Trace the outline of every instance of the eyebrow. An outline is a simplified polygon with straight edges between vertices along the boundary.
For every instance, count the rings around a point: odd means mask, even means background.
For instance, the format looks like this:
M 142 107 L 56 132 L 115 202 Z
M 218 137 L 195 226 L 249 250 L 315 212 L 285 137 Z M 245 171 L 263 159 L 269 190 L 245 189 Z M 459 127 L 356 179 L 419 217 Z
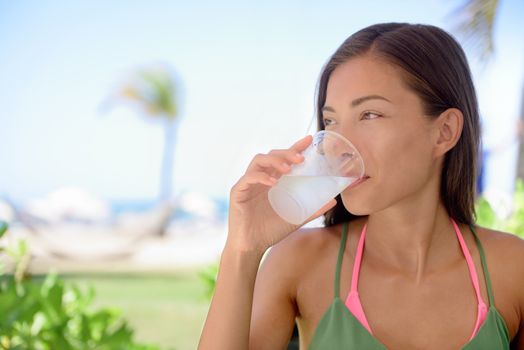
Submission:
M 360 97 L 352 101 L 351 104 L 352 107 L 356 107 L 361 104 L 369 100 L 377 99 L 386 101 L 391 103 L 391 101 L 384 97 L 379 95 L 370 95 L 366 96 Z M 324 106 L 321 111 L 325 111 L 336 112 L 333 108 L 328 106 Z

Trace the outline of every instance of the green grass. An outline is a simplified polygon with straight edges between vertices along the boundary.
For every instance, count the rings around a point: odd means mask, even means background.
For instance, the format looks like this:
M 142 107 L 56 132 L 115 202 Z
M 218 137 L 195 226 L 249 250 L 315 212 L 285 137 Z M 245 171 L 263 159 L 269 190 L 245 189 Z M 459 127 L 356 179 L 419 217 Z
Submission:
M 105 307 L 115 307 L 121 310 L 123 316 L 135 330 L 136 340 L 159 345 L 164 349 L 189 350 L 196 349 L 201 331 L 210 303 L 205 297 L 205 286 L 198 276 L 198 271 L 185 271 L 166 275 L 138 274 L 97 274 L 67 275 L 63 276 L 66 282 L 78 285 L 83 290 L 87 290 L 87 286 L 93 286 L 95 290 L 94 308 Z

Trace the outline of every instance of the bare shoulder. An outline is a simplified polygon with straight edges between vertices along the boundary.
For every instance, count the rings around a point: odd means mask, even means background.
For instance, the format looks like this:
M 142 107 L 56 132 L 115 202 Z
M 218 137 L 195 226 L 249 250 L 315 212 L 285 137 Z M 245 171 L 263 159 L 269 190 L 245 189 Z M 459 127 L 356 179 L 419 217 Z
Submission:
M 329 239 L 331 230 L 324 228 L 304 228 L 294 232 L 268 250 L 265 255 L 256 277 L 253 296 L 252 322 L 250 332 L 250 341 L 254 348 L 260 348 L 260 344 L 265 344 L 263 348 L 281 348 L 289 342 L 297 314 L 299 313 L 299 306 L 297 302 L 297 291 L 307 273 L 308 264 L 321 254 Z
M 313 271 L 316 271 L 322 268 L 324 262 L 331 263 L 339 249 L 342 229 L 342 224 L 327 227 L 300 228 L 272 247 L 266 254 L 264 258 L 268 265 L 279 270 L 277 273 L 286 273 L 290 279 L 292 275 L 296 282 L 299 282 L 305 274 L 311 276 Z M 362 226 L 364 222 L 360 218 L 349 222 L 349 236 L 354 232 L 360 232 L 358 228 Z
M 512 341 L 512 349 L 519 349 L 524 348 L 524 293 L 521 292 L 524 290 L 524 239 L 514 234 L 489 229 L 480 227 L 477 227 L 477 233 L 486 252 L 486 258 L 488 261 L 488 266 L 495 291 L 495 302 L 505 318 L 510 334 Z
M 490 229 L 481 227 L 477 227 L 477 233 L 484 249 L 490 274 L 492 278 L 494 286 L 497 290 L 496 294 L 507 293 L 507 297 L 515 300 L 518 304 L 520 309 L 524 312 L 524 293 L 521 292 L 524 290 L 524 239 L 514 234 Z M 497 283 L 499 283 L 499 288 L 497 288 Z
M 262 259 L 257 276 L 255 286 L 255 293 L 257 288 L 264 288 L 266 297 L 269 293 L 275 293 L 279 295 L 285 295 L 291 299 L 295 299 L 297 289 L 309 267 L 312 261 L 318 258 L 323 252 L 328 244 L 331 230 L 328 228 L 319 227 L 317 228 L 302 228 L 289 234 L 288 236 L 267 250 Z
M 287 262 L 291 265 L 303 265 L 311 258 L 319 255 L 334 242 L 337 240 L 337 231 L 335 227 L 313 227 L 311 228 L 301 228 L 294 232 L 272 247 L 266 254 L 266 259 L 278 260 L 282 262 Z
M 522 271 L 524 271 L 524 239 L 514 234 L 490 229 L 478 226 L 476 227 L 478 236 L 487 254 L 491 255 L 495 260 L 505 264 L 510 262 L 513 267 L 518 268 Z

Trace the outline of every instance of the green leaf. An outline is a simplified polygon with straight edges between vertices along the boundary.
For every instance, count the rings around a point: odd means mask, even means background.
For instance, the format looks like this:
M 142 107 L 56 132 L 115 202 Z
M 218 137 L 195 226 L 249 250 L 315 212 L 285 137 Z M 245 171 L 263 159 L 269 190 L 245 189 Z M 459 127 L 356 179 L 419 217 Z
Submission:
M 23 281 L 17 284 L 12 275 L 0 276 L 0 349 L 83 350 L 95 349 L 100 350 L 158 350 L 158 347 L 138 343 L 133 340 L 133 330 L 121 316 L 120 310 L 105 308 L 92 311 L 88 310 L 93 300 L 94 292 L 92 287 L 85 294 L 75 286 L 68 286 L 55 274 L 49 274 L 43 282 L 39 279 Z
M 211 300 L 214 292 L 217 277 L 218 273 L 219 265 L 218 263 L 214 263 L 206 268 L 205 270 L 199 272 L 198 275 L 203 284 L 205 285 L 206 289 L 203 296 L 204 300 Z
M 523 238 L 524 238 L 524 182 L 522 179 L 518 178 L 516 182 L 515 191 L 513 196 L 512 211 L 508 218 L 499 218 L 485 198 L 479 198 L 475 204 L 477 220 L 476 219 L 478 225 L 515 234 Z
M 126 323 L 124 322 L 115 330 L 105 335 L 103 339 L 102 339 L 100 344 L 107 345 L 109 349 L 113 349 L 122 348 L 122 345 L 131 341 L 133 332 L 129 329 Z
M 481 226 L 488 227 L 493 227 L 497 220 L 496 215 L 494 211 L 489 203 L 485 198 L 482 197 L 477 200 L 475 207 L 477 217 L 476 219 L 476 223 Z
M 8 224 L 4 221 L 1 221 L 0 219 L 0 238 L 4 235 L 8 228 Z

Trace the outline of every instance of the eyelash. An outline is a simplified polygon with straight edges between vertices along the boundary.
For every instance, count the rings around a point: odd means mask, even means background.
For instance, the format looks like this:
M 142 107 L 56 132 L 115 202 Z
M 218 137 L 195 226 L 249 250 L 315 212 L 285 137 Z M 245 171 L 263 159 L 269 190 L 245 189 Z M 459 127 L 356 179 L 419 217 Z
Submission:
M 380 114 L 369 111 L 367 111 L 362 114 L 363 116 L 372 114 L 373 115 L 378 116 L 376 117 L 381 117 L 381 115 Z M 375 119 L 377 118 L 373 118 L 371 119 Z M 365 119 L 368 120 L 370 119 Z
M 378 118 L 383 116 L 382 115 L 369 111 L 365 111 L 367 112 L 362 113 L 362 116 L 374 115 Z M 331 125 L 325 122 L 327 121 L 333 121 L 333 120 L 328 118 L 324 118 L 323 121 L 324 125 L 326 126 Z M 362 121 L 362 119 L 367 120 L 372 120 L 377 118 L 370 118 L 372 119 L 365 118 L 361 118 Z

